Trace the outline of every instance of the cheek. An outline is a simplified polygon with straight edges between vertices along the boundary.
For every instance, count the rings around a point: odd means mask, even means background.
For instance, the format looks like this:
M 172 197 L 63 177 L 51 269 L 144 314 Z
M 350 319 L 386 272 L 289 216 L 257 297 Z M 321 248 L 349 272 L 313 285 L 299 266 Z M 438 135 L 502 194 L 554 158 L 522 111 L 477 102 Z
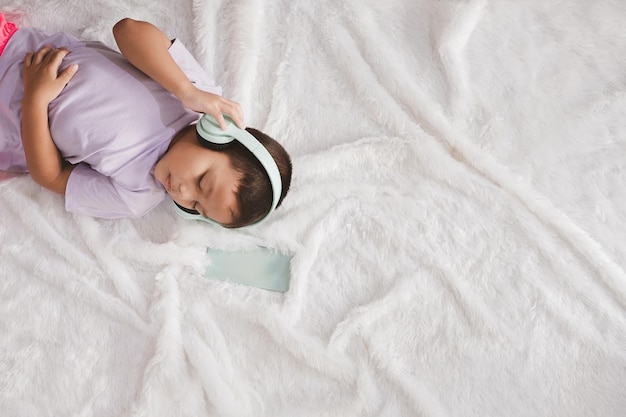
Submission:
M 166 161 L 164 160 L 165 156 L 158 161 L 157 162 L 154 168 L 154 174 L 155 178 L 161 182 L 165 180 L 167 170 L 166 167 Z

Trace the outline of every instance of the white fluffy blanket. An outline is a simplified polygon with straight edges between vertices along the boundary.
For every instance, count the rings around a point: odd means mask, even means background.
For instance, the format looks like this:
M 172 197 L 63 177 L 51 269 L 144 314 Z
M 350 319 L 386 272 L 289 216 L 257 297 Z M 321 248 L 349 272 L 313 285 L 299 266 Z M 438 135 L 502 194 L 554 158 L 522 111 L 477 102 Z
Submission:
M 0 0 L 0 8 L 23 22 L 113 44 L 109 28 L 123 16 L 149 20 L 186 43 L 200 61 L 224 86 L 226 95 L 242 102 L 248 122 L 281 139 L 294 156 L 295 175 L 290 194 L 270 222 L 244 231 L 227 231 L 179 220 L 166 203 L 138 220 L 104 221 L 64 213 L 62 199 L 37 187 L 27 176 L 0 182 L 0 416 L 478 416 L 624 416 L 626 399 L 626 2 L 619 0 L 524 1 L 330 0 L 101 0 Z M 283 295 L 203 278 L 203 248 L 244 249 L 258 244 L 293 253 L 291 290 Z

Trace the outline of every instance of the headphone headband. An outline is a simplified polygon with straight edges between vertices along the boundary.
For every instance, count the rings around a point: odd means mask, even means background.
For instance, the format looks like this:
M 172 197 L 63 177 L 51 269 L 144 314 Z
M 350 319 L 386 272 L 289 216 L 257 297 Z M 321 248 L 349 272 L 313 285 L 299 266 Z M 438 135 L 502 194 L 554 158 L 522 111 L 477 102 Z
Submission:
M 209 148 L 219 150 L 223 149 L 231 144 L 236 140 L 252 153 L 262 165 L 269 179 L 272 190 L 272 204 L 268 213 L 254 224 L 259 223 L 266 219 L 275 209 L 278 204 L 281 195 L 282 187 L 282 183 L 280 173 L 277 164 L 266 148 L 251 134 L 247 131 L 239 128 L 234 123 L 228 116 L 224 116 L 227 127 L 226 131 L 222 129 L 211 115 L 204 114 L 196 125 L 196 135 L 198 139 L 208 145 Z M 220 224 L 215 221 L 198 214 L 189 213 L 175 203 L 177 213 L 183 218 L 195 220 L 201 220 L 209 223 Z

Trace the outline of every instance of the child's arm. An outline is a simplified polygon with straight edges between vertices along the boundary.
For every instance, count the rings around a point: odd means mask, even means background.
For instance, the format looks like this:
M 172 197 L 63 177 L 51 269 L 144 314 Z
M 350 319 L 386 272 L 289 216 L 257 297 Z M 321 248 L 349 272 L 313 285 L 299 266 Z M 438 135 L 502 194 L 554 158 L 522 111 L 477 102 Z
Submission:
M 242 111 L 238 103 L 231 101 L 220 96 L 203 91 L 195 87 L 168 52 L 171 42 L 165 34 L 151 23 L 125 18 L 117 23 L 113 29 L 114 36 L 121 53 L 136 67 L 177 97 L 186 107 L 197 112 L 210 114 L 217 120 L 222 128 L 226 129 L 222 113 L 228 114 L 240 128 L 245 128 Z
M 58 96 L 76 72 L 78 66 L 72 65 L 59 74 L 58 71 L 63 59 L 69 51 L 61 48 L 53 49 L 47 46 L 34 53 L 30 52 L 26 56 L 24 62 L 24 94 L 22 102 L 22 141 L 29 171 L 34 181 L 46 188 L 63 195 L 65 194 L 66 185 L 73 166 L 62 159 L 60 154 L 54 143 L 49 130 L 48 106 L 51 101 Z

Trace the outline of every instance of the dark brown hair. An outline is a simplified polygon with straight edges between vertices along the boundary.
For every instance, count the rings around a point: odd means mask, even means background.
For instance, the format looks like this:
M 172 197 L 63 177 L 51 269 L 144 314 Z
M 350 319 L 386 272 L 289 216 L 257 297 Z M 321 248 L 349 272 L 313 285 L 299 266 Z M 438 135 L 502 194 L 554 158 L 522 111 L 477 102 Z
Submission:
M 233 145 L 223 150 L 229 157 L 233 169 L 241 175 L 236 195 L 237 205 L 236 216 L 231 224 L 225 224 L 224 227 L 235 228 L 255 223 L 266 215 L 271 208 L 273 195 L 270 180 L 262 165 L 254 155 L 236 140 Z M 282 145 L 266 134 L 254 128 L 246 128 L 268 151 L 275 161 L 278 167 L 281 176 L 282 188 L 281 194 L 277 207 L 280 206 L 290 187 L 292 172 L 292 163 L 289 155 Z

